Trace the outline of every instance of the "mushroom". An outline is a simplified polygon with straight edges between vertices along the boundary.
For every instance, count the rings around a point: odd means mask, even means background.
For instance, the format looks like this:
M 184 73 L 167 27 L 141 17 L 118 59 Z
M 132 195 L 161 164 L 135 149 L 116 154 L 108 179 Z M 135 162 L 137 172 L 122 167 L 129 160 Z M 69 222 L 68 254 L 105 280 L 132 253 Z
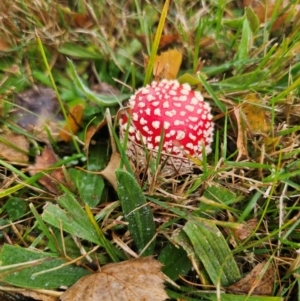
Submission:
M 126 132 L 128 129 L 127 155 L 137 161 L 145 163 L 145 148 L 152 152 L 152 156 L 157 156 L 160 146 L 162 151 L 162 160 L 168 159 L 166 166 L 169 170 L 172 169 L 177 172 L 184 170 L 190 170 L 193 164 L 189 158 L 193 157 L 201 160 L 203 149 L 205 149 L 205 155 L 211 152 L 211 144 L 213 140 L 213 132 L 214 126 L 209 104 L 203 100 L 203 97 L 199 91 L 193 91 L 188 83 L 181 84 L 176 80 L 167 80 L 165 79 L 159 82 L 154 81 L 150 84 L 137 90 L 135 94 L 130 97 L 128 107 L 123 112 L 120 118 L 120 136 L 123 141 Z

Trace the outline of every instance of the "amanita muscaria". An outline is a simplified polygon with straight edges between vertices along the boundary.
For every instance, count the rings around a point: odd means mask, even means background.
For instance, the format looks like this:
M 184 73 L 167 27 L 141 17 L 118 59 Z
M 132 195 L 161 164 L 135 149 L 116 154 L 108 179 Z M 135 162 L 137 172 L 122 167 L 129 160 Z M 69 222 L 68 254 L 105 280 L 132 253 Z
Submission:
M 135 161 L 145 160 L 145 148 L 156 156 L 162 142 L 162 161 L 168 156 L 167 166 L 171 167 L 178 171 L 182 168 L 186 170 L 192 166 L 191 157 L 201 159 L 204 148 L 206 154 L 211 153 L 211 144 L 213 140 L 213 132 L 214 126 L 209 104 L 204 101 L 200 92 L 192 90 L 189 84 L 181 84 L 176 80 L 163 80 L 159 82 L 153 82 L 145 87 L 138 89 L 135 94 L 130 97 L 127 108 L 123 112 L 120 118 L 120 135 L 122 140 L 128 128 L 128 137 L 127 152 L 129 156 L 135 157 Z

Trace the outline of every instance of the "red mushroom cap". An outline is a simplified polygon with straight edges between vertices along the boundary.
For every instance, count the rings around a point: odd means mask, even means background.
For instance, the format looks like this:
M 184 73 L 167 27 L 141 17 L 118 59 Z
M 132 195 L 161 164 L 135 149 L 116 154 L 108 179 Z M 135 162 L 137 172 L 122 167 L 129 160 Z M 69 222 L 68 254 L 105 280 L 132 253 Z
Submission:
M 192 90 L 189 84 L 181 84 L 176 80 L 163 80 L 160 82 L 153 82 L 145 87 L 138 89 L 134 95 L 130 97 L 127 113 L 122 115 L 120 119 L 120 124 L 121 138 L 126 130 L 128 121 L 130 119 L 129 132 L 129 141 L 139 145 L 143 145 L 150 150 L 158 151 L 162 139 L 162 150 L 164 154 L 185 158 L 189 155 L 201 159 L 204 146 L 206 155 L 211 152 L 211 144 L 213 140 L 213 131 L 214 127 L 209 104 L 204 101 L 200 92 Z M 128 119 L 128 114 L 132 116 Z

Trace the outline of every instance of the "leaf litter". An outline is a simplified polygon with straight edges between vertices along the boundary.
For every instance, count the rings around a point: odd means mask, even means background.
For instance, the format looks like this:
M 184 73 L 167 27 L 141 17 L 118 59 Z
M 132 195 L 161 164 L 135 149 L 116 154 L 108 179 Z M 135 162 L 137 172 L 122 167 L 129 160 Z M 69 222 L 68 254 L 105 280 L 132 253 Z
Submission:
M 78 281 L 64 293 L 60 297 L 61 301 L 139 301 L 162 301 L 167 299 L 168 297 L 164 289 L 164 276 L 161 270 L 161 263 L 149 256 L 149 257 L 140 258 L 117 263 L 108 264 L 102 267 L 100 272 L 83 277 Z
M 182 53 L 179 51 L 175 49 L 170 49 L 170 50 L 163 52 L 155 57 L 154 65 L 153 69 L 153 73 L 155 80 L 159 80 L 163 78 L 168 79 L 176 79 L 178 73 L 182 62 Z M 149 57 L 145 57 L 145 66 L 149 65 L 148 64 Z
M 233 293 L 238 294 L 247 294 L 262 295 L 271 296 L 272 292 L 275 281 L 275 270 L 272 264 L 265 261 L 258 264 L 243 278 L 236 283 L 228 287 L 227 290 Z
M 28 162 L 29 142 L 27 138 L 25 136 L 11 132 L 7 133 L 4 133 L 0 135 L 0 157 L 4 158 L 9 161 L 18 162 L 22 163 Z
M 33 175 L 37 174 L 39 172 L 47 171 L 52 165 L 58 162 L 58 159 L 52 148 L 50 146 L 46 146 L 39 157 L 38 155 L 35 160 L 35 164 L 30 166 L 29 169 L 30 174 Z M 63 167 L 55 167 L 52 171 L 46 174 L 39 179 L 39 183 L 43 185 L 47 190 L 57 195 L 59 191 L 58 184 L 67 184 L 62 168 Z
M 60 107 L 55 93 L 53 89 L 41 87 L 39 86 L 16 95 L 15 103 L 16 107 L 12 115 L 12 117 L 18 125 L 34 135 L 36 139 L 45 142 L 49 142 L 49 133 L 54 140 L 58 139 L 63 118 L 60 112 Z

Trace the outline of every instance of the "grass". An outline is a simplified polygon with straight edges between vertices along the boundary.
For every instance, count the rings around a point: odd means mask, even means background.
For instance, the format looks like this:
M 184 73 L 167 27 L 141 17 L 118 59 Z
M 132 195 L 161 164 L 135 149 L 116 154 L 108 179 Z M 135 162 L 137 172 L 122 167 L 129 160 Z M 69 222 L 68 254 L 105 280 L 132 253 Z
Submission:
M 30 148 L 21 152 L 28 155 L 28 162 L 15 162 L 3 157 L 0 162 L 1 189 L 0 194 L 1 289 L 3 294 L 12 287 L 45 289 L 54 296 L 60 286 L 70 286 L 83 276 L 91 273 L 90 263 L 101 265 L 140 256 L 153 255 L 164 264 L 163 271 L 177 286 L 167 283 L 167 294 L 174 300 L 299 300 L 299 189 L 299 104 L 300 60 L 299 1 L 291 1 L 282 9 L 278 0 L 262 14 L 253 7 L 243 8 L 241 2 L 211 1 L 171 1 L 164 11 L 161 1 L 144 2 L 132 1 L 94 1 L 82 0 L 66 6 L 51 0 L 0 2 L 0 96 L 1 143 L 3 134 L 19 134 L 30 140 Z M 118 138 L 117 113 L 134 89 L 150 81 L 155 53 L 169 49 L 177 48 L 184 55 L 178 79 L 192 81 L 212 107 L 215 124 L 213 151 L 191 174 L 166 179 L 156 172 L 158 162 L 150 162 L 146 171 L 132 167 Z M 21 128 L 16 119 L 14 102 L 24 91 L 39 86 L 46 86 L 55 90 L 68 129 L 78 123 L 78 131 L 67 141 L 57 141 L 45 122 L 47 141 L 38 139 L 32 130 Z M 269 262 L 275 281 L 263 281 L 266 296 L 256 296 L 247 290 L 236 296 L 228 287 L 250 272 L 259 262 Z M 35 175 L 30 171 L 36 159 L 50 143 L 58 158 L 55 164 L 45 164 Z M 113 136 L 120 155 L 108 164 L 114 149 L 110 141 Z M 177 35 L 176 39 L 162 48 L 159 44 L 160 34 L 165 39 Z M 45 174 L 55 183 L 56 191 L 49 191 L 45 185 Z M 151 56 L 148 68 L 144 69 L 144 55 Z M 106 125 L 107 107 L 112 117 L 111 124 Z M 51 119 L 56 122 L 57 112 L 53 112 Z M 3 145 L 18 144 L 8 140 Z M 118 184 L 117 192 L 110 183 Z

